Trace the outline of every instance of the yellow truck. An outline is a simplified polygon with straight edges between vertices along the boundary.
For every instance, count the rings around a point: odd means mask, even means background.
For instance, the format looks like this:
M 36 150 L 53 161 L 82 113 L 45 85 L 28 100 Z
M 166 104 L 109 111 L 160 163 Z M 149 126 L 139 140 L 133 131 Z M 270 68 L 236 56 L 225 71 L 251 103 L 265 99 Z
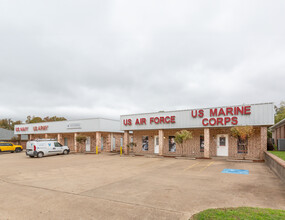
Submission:
M 24 148 L 20 145 L 14 145 L 13 143 L 9 142 L 0 142 L 0 152 L 11 152 L 11 153 L 15 152 L 17 153 L 22 151 L 23 149 Z

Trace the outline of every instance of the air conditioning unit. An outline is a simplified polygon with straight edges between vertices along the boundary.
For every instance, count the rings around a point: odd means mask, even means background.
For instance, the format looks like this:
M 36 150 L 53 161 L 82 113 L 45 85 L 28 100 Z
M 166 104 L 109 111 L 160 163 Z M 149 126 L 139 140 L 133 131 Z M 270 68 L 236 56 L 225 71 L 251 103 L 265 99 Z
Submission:
M 285 139 L 278 139 L 278 150 L 281 151 L 285 151 Z

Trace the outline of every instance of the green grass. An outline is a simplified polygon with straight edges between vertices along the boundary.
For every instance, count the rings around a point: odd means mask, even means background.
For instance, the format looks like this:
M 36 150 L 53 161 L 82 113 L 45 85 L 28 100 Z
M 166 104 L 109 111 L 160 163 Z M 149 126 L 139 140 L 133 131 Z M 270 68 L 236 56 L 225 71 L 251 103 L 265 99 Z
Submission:
M 240 207 L 238 208 L 234 208 L 212 209 L 208 209 L 196 214 L 190 218 L 192 219 L 190 220 L 215 220 L 219 219 L 236 220 L 248 220 L 252 219 L 259 220 L 270 220 L 272 219 L 277 220 L 281 219 L 284 220 L 285 218 L 285 211 L 283 210 L 279 210 L 264 208 L 241 207 Z
M 271 151 L 269 152 L 277 156 L 285 161 L 285 151 Z

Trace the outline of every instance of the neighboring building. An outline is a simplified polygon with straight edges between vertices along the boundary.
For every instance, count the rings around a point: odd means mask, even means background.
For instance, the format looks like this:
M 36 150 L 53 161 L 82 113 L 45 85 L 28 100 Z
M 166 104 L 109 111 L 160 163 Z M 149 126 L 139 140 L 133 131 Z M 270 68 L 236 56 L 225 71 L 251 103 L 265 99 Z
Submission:
M 175 143 L 174 138 L 176 132 L 185 129 L 192 132 L 194 138 L 186 142 L 184 149 L 184 155 L 191 157 L 203 157 L 208 158 L 216 156 L 224 156 L 237 159 L 242 158 L 244 153 L 246 153 L 246 158 L 259 160 L 264 158 L 264 153 L 267 149 L 267 128 L 274 124 L 274 114 L 273 103 L 265 103 L 261 104 L 256 104 L 233 106 L 195 109 L 191 110 L 167 111 L 163 111 L 152 113 L 134 114 L 121 116 L 121 130 L 124 130 L 124 148 L 129 144 L 129 132 L 133 130 L 133 139 L 136 145 L 133 149 L 136 154 L 155 154 L 167 156 L 178 156 L 182 154 L 181 146 Z M 254 135 L 248 141 L 248 151 L 244 152 L 244 149 L 241 149 L 237 139 L 231 136 L 230 131 L 231 127 L 238 126 L 248 126 L 246 125 L 254 126 Z
M 26 143 L 28 140 L 28 135 L 16 135 L 15 136 L 14 131 L 9 130 L 2 128 L 0 128 L 0 141 L 11 142 L 15 144 L 19 144 L 23 146 L 24 149 L 26 147 Z
M 272 130 L 272 136 L 274 144 L 278 145 L 278 140 L 281 139 L 285 139 L 285 119 L 284 119 L 280 121 L 271 127 L 270 128 L 271 132 Z
M 98 151 L 101 152 L 119 151 L 121 146 L 123 145 L 123 133 L 120 129 L 120 121 L 116 120 L 100 118 L 92 118 L 94 119 L 89 119 L 66 121 L 47 122 L 27 124 L 16 125 L 14 132 L 16 134 L 28 134 L 30 139 L 57 139 L 61 144 L 66 145 L 70 147 L 71 151 L 80 152 L 96 152 L 96 146 L 98 146 Z M 86 137 L 86 141 L 82 143 L 77 142 L 76 140 L 79 135 Z

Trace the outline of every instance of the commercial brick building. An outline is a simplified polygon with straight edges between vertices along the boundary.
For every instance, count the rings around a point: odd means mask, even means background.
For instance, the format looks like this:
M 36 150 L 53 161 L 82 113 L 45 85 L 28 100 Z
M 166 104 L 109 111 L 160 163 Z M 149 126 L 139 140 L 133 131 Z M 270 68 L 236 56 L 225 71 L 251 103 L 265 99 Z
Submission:
M 155 154 L 167 156 L 180 156 L 182 153 L 182 146 L 176 143 L 174 138 L 177 131 L 188 130 L 192 132 L 193 138 L 187 141 L 183 149 L 183 155 L 191 157 L 201 157 L 208 158 L 218 156 L 224 156 L 229 158 L 240 159 L 246 154 L 246 158 L 251 159 L 259 160 L 264 158 L 264 153 L 267 149 L 267 128 L 274 123 L 274 116 L 273 103 L 264 103 L 262 104 L 256 104 L 233 106 L 210 108 L 206 108 L 187 110 L 173 111 L 137 114 L 125 115 L 121 116 L 121 128 L 124 132 L 124 142 L 125 152 L 127 152 L 126 146 L 129 144 L 129 137 L 130 131 L 132 131 L 133 139 L 137 146 L 133 148 L 134 153 L 141 154 Z M 253 126 L 254 130 L 254 134 L 248 140 L 248 146 L 247 150 L 241 149 L 237 138 L 232 137 L 230 129 L 235 126 L 248 126 Z
M 116 120 L 101 118 L 94 118 L 92 119 L 88 119 L 68 121 L 48 122 L 16 125 L 14 132 L 16 134 L 25 134 L 29 135 L 29 140 L 36 139 L 57 139 L 62 145 L 66 145 L 70 147 L 71 151 L 78 152 L 96 152 L 96 146 L 98 146 L 98 152 L 106 152 L 119 151 L 121 146 L 123 145 L 123 133 L 120 129 L 120 121 Z M 82 136 L 86 137 L 86 141 L 80 142 L 76 141 L 78 136 Z
M 274 144 L 278 145 L 278 140 L 281 139 L 285 139 L 285 119 L 282 120 L 274 125 L 270 128 L 272 132 L 272 137 L 274 141 Z

